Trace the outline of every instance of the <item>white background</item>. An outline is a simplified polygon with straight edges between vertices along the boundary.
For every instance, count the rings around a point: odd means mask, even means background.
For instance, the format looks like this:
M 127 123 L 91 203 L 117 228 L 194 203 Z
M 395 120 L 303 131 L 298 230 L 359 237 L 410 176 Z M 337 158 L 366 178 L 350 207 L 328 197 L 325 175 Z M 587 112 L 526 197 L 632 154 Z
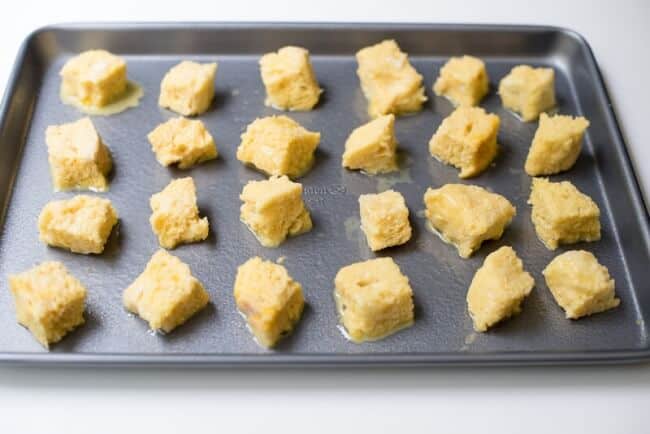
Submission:
M 0 368 L 0 433 L 32 432 L 36 433 L 143 432 L 328 432 L 341 431 L 384 432 L 425 430 L 444 434 L 479 432 L 522 433 L 574 432 L 605 433 L 650 433 L 650 364 L 618 367 L 328 370 L 254 370 L 58 369 Z M 178 2 L 96 1 L 35 1 L 19 0 L 3 3 L 0 30 L 0 85 L 3 89 L 20 43 L 32 29 L 57 22 L 125 20 L 152 21 L 232 20 L 281 21 L 411 21 L 424 22 L 550 24 L 572 28 L 584 35 L 591 44 L 606 79 L 620 123 L 646 192 L 650 192 L 650 121 L 648 76 L 650 67 L 650 2 L 636 1 L 516 1 L 348 1 L 292 2 L 279 0 Z

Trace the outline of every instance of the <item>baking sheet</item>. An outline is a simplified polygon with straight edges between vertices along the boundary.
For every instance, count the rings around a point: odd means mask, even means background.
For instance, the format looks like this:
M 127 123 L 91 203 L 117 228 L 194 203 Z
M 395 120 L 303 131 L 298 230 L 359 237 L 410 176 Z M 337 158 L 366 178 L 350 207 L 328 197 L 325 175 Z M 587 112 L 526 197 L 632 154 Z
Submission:
M 592 363 L 635 361 L 650 357 L 646 320 L 650 310 L 648 217 L 595 61 L 585 41 L 573 32 L 554 28 L 518 26 L 347 24 L 176 24 L 61 25 L 38 30 L 24 42 L 0 112 L 0 201 L 3 211 L 0 241 L 0 362 L 23 364 L 122 365 L 127 364 L 244 366 L 257 365 L 354 365 Z M 105 48 L 127 59 L 129 76 L 146 91 L 139 107 L 110 117 L 92 117 L 100 134 L 112 151 L 115 168 L 109 192 L 101 196 L 111 199 L 121 220 L 102 256 L 83 256 L 44 246 L 38 241 L 37 216 L 46 202 L 75 194 L 52 192 L 44 135 L 46 126 L 77 120 L 82 114 L 58 101 L 58 70 L 71 55 L 90 48 Z M 314 68 L 325 94 L 314 112 L 288 114 L 307 128 L 323 133 L 314 168 L 302 179 L 305 200 L 314 221 L 314 229 L 273 249 L 263 248 L 239 220 L 239 194 L 244 183 L 264 176 L 238 162 L 235 155 L 241 132 L 254 118 L 280 113 L 263 105 L 264 93 L 257 65 L 260 55 L 291 43 L 310 49 Z M 537 123 L 524 123 L 502 108 L 494 87 L 513 65 L 524 63 L 555 68 L 560 113 L 585 116 L 591 121 L 580 158 L 573 169 L 552 179 L 570 180 L 601 207 L 602 241 L 567 246 L 550 253 L 535 236 L 527 203 L 531 181 L 522 168 Z M 148 332 L 146 323 L 122 309 L 121 292 L 141 271 L 158 246 L 148 222 L 150 195 L 161 190 L 171 179 L 190 175 L 196 182 L 201 213 L 210 219 L 211 235 L 206 242 L 181 246 L 172 252 L 188 264 L 210 292 L 212 303 L 182 327 L 165 336 Z M 398 174 L 371 177 L 339 167 L 345 139 L 352 129 L 367 121 L 366 102 L 359 88 L 354 53 L 361 47 L 394 37 L 424 78 L 429 100 L 420 114 L 397 118 L 396 130 L 404 165 Z M 431 83 L 449 55 L 474 54 L 486 60 L 492 90 L 480 106 L 501 116 L 500 153 L 493 166 L 476 178 L 460 182 L 456 171 L 429 156 L 427 143 L 442 119 L 452 111 L 451 103 L 432 94 Z M 340 267 L 363 259 L 391 255 L 410 279 L 416 308 L 414 326 L 384 340 L 359 345 L 346 341 L 338 329 L 333 296 L 333 278 Z M 215 103 L 201 118 L 216 140 L 221 157 L 186 171 L 159 166 L 145 136 L 158 124 L 176 115 L 157 106 L 159 83 L 166 71 L 182 59 L 219 62 Z M 88 288 L 87 322 L 47 352 L 16 322 L 6 276 L 45 260 L 61 260 Z M 422 196 L 429 186 L 437 187 L 450 182 L 477 184 L 504 195 L 517 207 L 517 216 L 500 240 L 487 242 L 471 259 L 461 259 L 454 250 L 425 229 Z M 257 347 L 235 307 L 232 291 L 236 267 L 255 254 L 273 260 L 282 257 L 291 275 L 303 285 L 307 306 L 296 331 L 271 351 Z M 486 255 L 503 245 L 512 245 L 537 283 L 521 314 L 483 334 L 474 333 L 465 305 L 466 288 Z M 619 308 L 577 321 L 566 320 L 544 283 L 541 271 L 555 255 L 569 249 L 585 249 L 594 253 L 616 279 Z M 389 189 L 401 191 L 410 209 L 414 236 L 406 245 L 372 254 L 358 228 L 358 195 Z

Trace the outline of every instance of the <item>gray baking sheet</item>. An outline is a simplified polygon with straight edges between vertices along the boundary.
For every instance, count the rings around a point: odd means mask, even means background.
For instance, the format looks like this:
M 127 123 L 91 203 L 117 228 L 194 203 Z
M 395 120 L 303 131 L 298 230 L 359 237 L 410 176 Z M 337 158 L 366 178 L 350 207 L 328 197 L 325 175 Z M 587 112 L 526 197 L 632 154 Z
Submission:
M 362 24 L 178 24 L 61 25 L 41 29 L 30 35 L 20 53 L 0 112 L 0 210 L 0 315 L 0 361 L 21 364 L 136 364 L 246 366 L 252 365 L 507 364 L 640 361 L 650 356 L 647 322 L 650 306 L 648 217 L 598 69 L 585 40 L 569 30 L 541 27 Z M 38 241 L 37 215 L 49 200 L 71 197 L 75 193 L 53 193 L 43 133 L 48 125 L 74 121 L 83 115 L 60 102 L 58 70 L 71 55 L 90 48 L 105 48 L 127 59 L 129 77 L 145 88 L 139 107 L 110 117 L 95 116 L 92 120 L 113 154 L 115 169 L 107 196 L 118 210 L 121 220 L 101 256 L 85 256 L 47 247 Z M 277 249 L 263 248 L 239 220 L 239 194 L 244 184 L 264 176 L 235 160 L 240 134 L 252 119 L 280 113 L 266 106 L 257 63 L 260 55 L 290 43 L 310 49 L 314 68 L 324 93 L 314 112 L 288 114 L 307 128 L 323 133 L 313 169 L 300 180 L 315 225 L 311 232 L 288 240 Z M 602 240 L 548 251 L 536 237 L 527 203 L 531 179 L 522 168 L 537 123 L 524 123 L 502 107 L 494 87 L 512 66 L 522 63 L 555 68 L 560 113 L 586 116 L 591 122 L 580 157 L 573 169 L 552 179 L 569 180 L 598 203 L 602 212 Z M 150 333 L 145 322 L 122 309 L 121 294 L 159 247 L 149 225 L 149 197 L 174 178 L 190 175 L 196 182 L 201 213 L 209 218 L 212 232 L 206 241 L 173 249 L 208 289 L 213 302 L 187 323 L 166 336 Z M 421 113 L 397 118 L 396 129 L 403 161 L 400 173 L 371 177 L 339 167 L 345 139 L 352 129 L 369 120 L 356 74 L 355 51 L 386 38 L 395 38 L 424 78 L 429 99 Z M 480 106 L 501 116 L 500 152 L 492 167 L 474 179 L 459 181 L 456 170 L 430 158 L 427 144 L 434 130 L 453 109 L 449 102 L 432 94 L 432 81 L 449 55 L 479 55 L 487 64 L 492 89 Z M 332 292 L 334 277 L 340 266 L 385 254 L 394 258 L 409 279 L 415 295 L 415 325 L 379 342 L 356 344 L 347 341 L 339 331 Z M 219 62 L 215 102 L 202 119 L 216 140 L 221 157 L 186 171 L 162 167 L 156 161 L 145 136 L 153 127 L 176 115 L 157 106 L 159 83 L 166 71 L 182 59 Z M 86 323 L 46 352 L 16 321 L 6 276 L 45 260 L 61 260 L 88 288 Z M 500 240 L 487 242 L 471 259 L 464 259 L 425 228 L 422 197 L 428 186 L 438 187 L 450 182 L 477 184 L 504 195 L 517 206 L 517 216 Z M 255 254 L 274 261 L 282 256 L 291 275 L 303 285 L 307 306 L 296 331 L 271 351 L 257 347 L 235 307 L 232 291 L 236 267 Z M 464 299 L 472 276 L 488 254 L 504 244 L 513 246 L 537 282 L 520 315 L 483 334 L 474 333 Z M 619 308 L 577 321 L 566 320 L 545 285 L 541 271 L 554 256 L 570 248 L 591 250 L 612 273 L 621 302 Z M 391 188 L 403 193 L 411 213 L 413 237 L 406 245 L 372 254 L 359 229 L 357 196 Z

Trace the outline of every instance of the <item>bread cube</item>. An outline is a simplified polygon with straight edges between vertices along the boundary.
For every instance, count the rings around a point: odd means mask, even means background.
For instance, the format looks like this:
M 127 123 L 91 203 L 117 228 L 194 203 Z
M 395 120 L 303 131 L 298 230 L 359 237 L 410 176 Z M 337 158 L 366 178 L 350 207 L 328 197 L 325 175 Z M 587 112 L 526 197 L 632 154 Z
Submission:
M 38 221 L 39 237 L 41 241 L 49 245 L 66 249 L 76 253 L 87 254 L 101 254 L 112 230 L 118 220 L 118 215 L 110 200 L 86 195 L 78 195 L 70 199 L 49 202 L 40 213 Z
M 310 110 L 317 104 L 322 91 L 319 86 L 310 61 L 309 51 L 301 47 L 287 46 L 275 52 L 266 54 L 259 60 L 261 77 L 266 90 L 266 105 L 282 110 L 294 110 L 301 111 Z
M 345 144 L 345 150 L 342 157 L 342 166 L 351 169 L 359 169 L 371 174 L 384 173 L 390 172 L 398 170 L 396 150 L 397 144 L 394 128 L 395 118 L 393 114 L 379 116 L 379 117 L 355 129 L 348 138 Z
M 440 73 L 434 84 L 433 89 L 436 95 L 445 97 L 451 101 L 455 106 L 476 106 L 488 92 L 489 84 L 488 76 L 484 62 L 480 59 L 472 56 L 465 55 L 461 57 L 453 57 L 440 69 Z
M 511 221 L 516 214 L 516 209 L 506 198 L 498 194 L 490 192 L 478 186 L 459 184 L 447 184 L 437 189 L 428 188 L 424 196 L 424 201 L 426 208 L 426 216 L 431 226 L 445 242 L 452 244 L 456 247 L 460 256 L 464 258 L 470 257 L 480 246 L 485 240 L 498 239 L 502 236 L 505 228 Z
M 161 165 L 166 166 L 177 164 L 180 169 L 187 169 L 199 163 L 216 158 L 218 154 L 215 142 L 202 121 L 178 117 L 169 120 L 159 125 L 152 131 L 147 136 L 158 161 Z
M 454 166 L 460 169 L 459 178 L 467 178 L 476 176 L 488 167 L 495 157 L 498 150 L 497 135 L 501 121 L 497 115 L 487 113 L 480 107 L 459 107 L 452 114 L 445 118 L 429 142 L 429 148 L 431 155 L 440 161 Z
M 536 120 L 541 113 L 550 109 L 556 105 L 554 82 L 554 70 L 551 68 L 536 68 L 526 65 L 520 65 L 514 67 L 500 82 L 498 92 L 501 98 L 503 106 L 521 115 L 522 121 L 531 121 Z
M 207 111 L 214 97 L 215 89 L 214 84 L 217 68 L 217 63 L 201 64 L 189 61 L 183 61 L 170 69 L 165 75 L 160 85 L 159 105 L 186 116 L 198 115 Z
M 368 102 L 368 113 L 372 118 L 391 113 L 398 115 L 420 111 L 423 104 L 427 99 L 422 82 L 422 77 L 410 63 L 407 54 L 403 52 L 394 40 L 386 40 L 379 43 L 362 49 L 355 54 L 358 64 L 357 73 L 359 77 L 362 90 Z
M 124 94 L 127 88 L 127 68 L 126 63 L 123 59 L 104 50 L 88 50 L 68 60 L 60 71 L 60 75 L 62 79 L 61 90 L 62 95 L 72 99 L 84 106 L 99 108 L 109 104 Z
M 240 196 L 243 203 L 240 209 L 240 218 L 254 234 L 262 245 L 266 247 L 277 247 L 289 236 L 296 236 L 311 230 L 312 224 L 310 214 L 304 204 L 302 197 L 302 184 L 291 182 L 287 176 L 273 176 L 267 180 L 259 181 L 251 181 L 245 185 Z
M 533 178 L 531 193 L 528 202 L 532 207 L 532 221 L 539 238 L 549 250 L 554 250 L 561 244 L 569 244 L 584 241 L 595 241 L 600 239 L 600 211 L 596 203 L 588 196 L 579 191 L 573 184 L 567 181 L 559 182 L 551 182 L 547 179 L 541 178 Z
M 185 322 L 201 309 L 206 306 L 209 301 L 209 295 L 200 281 L 193 276 L 189 266 L 176 257 L 161 249 L 155 253 L 147 264 L 145 269 L 123 293 L 123 303 L 126 309 L 147 321 L 151 329 L 168 333 Z
M 209 229 L 209 223 L 207 217 L 200 218 L 197 203 L 196 188 L 192 177 L 187 177 L 171 181 L 161 192 L 152 195 L 150 202 L 152 213 L 150 217 L 150 222 L 153 232 L 157 235 L 159 243 L 163 248 L 172 249 L 182 243 L 190 243 L 204 240 L 208 237 Z
M 237 150 L 237 159 L 243 163 L 252 165 L 269 175 L 286 175 L 292 178 L 298 177 L 306 173 L 314 163 L 314 153 L 320 142 L 320 133 L 308 131 L 299 124 L 287 116 L 269 116 L 271 117 L 260 118 L 248 125 L 246 130 L 241 136 L 241 143 Z
M 9 276 L 10 290 L 13 296 L 16 310 L 17 321 L 31 332 L 37 341 L 47 348 L 51 344 L 60 341 L 65 335 L 76 327 L 84 323 L 83 313 L 85 309 L 86 289 L 75 277 L 71 275 L 63 264 L 59 262 L 45 262 L 22 273 Z
M 534 278 L 524 270 L 522 261 L 511 247 L 504 246 L 487 256 L 483 264 L 474 275 L 467 294 L 468 309 L 473 322 L 474 329 L 479 332 L 485 332 L 489 328 L 503 320 L 517 314 L 521 311 L 521 303 L 530 293 L 534 285 Z
M 400 245 L 406 243 L 411 237 L 412 230 L 409 221 L 409 211 L 402 195 L 398 192 L 392 190 L 388 190 L 381 193 L 375 194 L 364 194 L 359 197 L 361 228 L 365 235 L 369 246 L 374 252 L 388 247 Z
M 541 113 L 539 120 L 539 125 L 534 136 L 525 165 L 525 172 L 531 176 L 548 175 L 555 174 L 570 169 L 575 163 L 580 153 L 585 130 L 589 125 L 589 121 L 584 118 L 559 115 L 549 117 L 546 113 Z
M 269 261 L 265 261 L 258 257 L 250 259 L 238 268 L 234 288 L 234 295 L 237 307 L 244 316 L 252 333 L 259 344 L 265 347 L 273 347 L 279 339 L 289 334 L 294 328 L 301 316 L 304 305 L 304 299 L 301 285 L 291 278 L 284 266 Z
M 402 274 L 398 265 L 389 256 L 352 264 L 341 268 L 335 278 L 335 299 L 338 312 L 348 338 L 354 342 L 371 341 L 381 339 L 396 332 L 412 325 L 414 320 L 413 292 L 410 286 L 408 277 Z
M 109 150 L 103 142 L 90 119 L 85 117 L 77 121 L 65 124 L 50 126 L 46 129 L 46 140 L 48 151 L 48 158 L 55 191 L 76 189 L 81 190 L 106 191 L 108 187 L 107 176 L 112 168 L 112 160 Z
M 542 272 L 552 295 L 565 312 L 567 318 L 575 319 L 611 309 L 619 305 L 620 301 L 615 294 L 615 280 L 611 278 L 607 268 L 599 263 L 597 259 L 592 253 L 581 250 L 564 252 L 554 258 Z

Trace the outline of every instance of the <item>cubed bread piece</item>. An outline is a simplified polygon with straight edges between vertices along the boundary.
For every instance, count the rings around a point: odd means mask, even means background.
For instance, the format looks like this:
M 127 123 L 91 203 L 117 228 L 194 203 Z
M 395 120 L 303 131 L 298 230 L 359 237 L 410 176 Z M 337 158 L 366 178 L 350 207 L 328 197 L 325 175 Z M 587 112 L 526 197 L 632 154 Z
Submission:
M 110 200 L 86 195 L 79 195 L 70 199 L 49 202 L 40 213 L 38 221 L 39 237 L 42 242 L 52 246 L 64 248 L 76 253 L 87 254 L 91 253 L 98 254 L 102 253 L 112 229 L 118 221 L 118 215 Z
M 77 55 L 66 62 L 60 72 L 62 78 L 61 93 L 67 97 L 72 99 L 85 106 L 94 107 L 102 107 L 114 101 L 124 94 L 127 88 L 127 68 L 126 63 L 123 59 L 104 50 L 90 50 Z
M 267 180 L 259 181 L 251 181 L 245 185 L 240 196 L 243 203 L 240 209 L 240 218 L 254 234 L 262 245 L 266 247 L 277 247 L 289 236 L 295 236 L 309 231 L 312 227 L 311 215 L 304 204 L 302 197 L 302 185 L 291 181 L 285 176 L 273 176 Z
M 345 150 L 342 157 L 342 166 L 351 169 L 360 169 L 370 174 L 385 173 L 398 170 L 396 150 L 397 144 L 394 127 L 395 119 L 393 114 L 379 116 L 379 117 L 355 129 L 348 138 L 345 144 Z
M 335 300 L 340 319 L 348 336 L 352 341 L 357 343 L 381 339 L 413 324 L 414 318 L 413 296 L 408 277 L 402 274 L 398 265 L 389 257 L 385 257 L 352 264 L 341 268 L 335 278 Z
M 147 322 L 152 330 L 159 330 L 165 332 L 170 332 L 178 326 L 184 323 L 197 312 L 207 305 L 209 301 L 209 295 L 200 281 L 193 276 L 189 266 L 176 257 L 161 249 L 155 253 L 147 264 L 145 269 L 123 293 L 123 304 L 127 310 L 138 315 Z
M 359 77 L 362 90 L 368 102 L 368 113 L 373 118 L 382 115 L 392 113 L 397 115 L 420 111 L 427 98 L 425 94 L 421 76 L 410 63 L 407 54 L 403 52 L 394 40 L 386 40 L 375 45 L 364 48 L 356 53 L 358 65 L 357 73 Z
M 108 187 L 107 176 L 112 167 L 112 160 L 109 150 L 103 142 L 90 119 L 85 117 L 77 121 L 65 124 L 50 126 L 46 129 L 46 139 L 50 169 L 55 190 L 66 190 L 77 189 L 81 190 L 106 191 Z
M 61 262 L 45 262 L 22 273 L 9 277 L 10 289 L 14 299 L 17 319 L 20 324 L 28 328 L 35 338 L 46 348 L 51 344 L 59 341 L 69 332 L 76 327 L 84 323 L 83 313 L 85 309 L 86 289 L 75 277 L 71 275 Z
M 159 243 L 163 248 L 172 249 L 182 243 L 190 243 L 205 240 L 209 232 L 209 223 L 207 217 L 200 218 L 197 203 L 196 188 L 192 177 L 187 177 L 171 181 L 161 192 L 152 195 L 150 202 L 152 213 L 150 217 L 150 222 L 153 232 L 157 235 Z
M 287 116 L 272 116 L 263 118 L 259 118 L 247 126 L 246 130 L 241 136 L 241 142 L 237 150 L 237 159 L 243 163 L 252 165 L 269 175 L 286 175 L 293 178 L 301 176 L 311 168 L 314 160 L 314 153 L 320 141 L 320 133 L 308 131 L 299 124 Z
M 529 295 L 534 285 L 534 278 L 524 270 L 522 261 L 511 247 L 504 246 L 487 256 L 482 266 L 478 269 L 473 278 L 467 294 L 467 301 L 469 313 L 473 321 L 475 331 L 484 332 L 497 323 L 521 312 L 521 304 L 525 297 Z
M 273 347 L 279 339 L 289 334 L 294 328 L 301 316 L 304 305 L 304 299 L 301 285 L 291 278 L 284 266 L 269 261 L 265 261 L 258 257 L 250 259 L 238 268 L 234 288 L 234 295 L 237 307 L 246 319 L 249 327 L 259 344 L 265 347 Z
M 429 142 L 429 149 L 432 156 L 443 162 L 454 166 L 460 169 L 459 178 L 466 178 L 478 175 L 492 162 L 498 151 L 497 135 L 501 121 L 497 115 L 486 113 L 484 109 L 477 107 L 459 107 L 452 114 L 445 118 Z
M 525 172 L 531 176 L 548 175 L 555 174 L 570 169 L 576 161 L 580 153 L 585 130 L 589 125 L 589 121 L 582 117 L 576 117 L 557 115 L 549 117 L 546 113 L 541 113 L 539 120 L 539 125 L 534 136 L 525 165 Z
M 597 259 L 592 253 L 581 250 L 564 252 L 554 258 L 543 271 L 546 282 L 557 303 L 564 309 L 567 318 L 576 319 L 616 307 L 621 303 L 615 294 L 615 280 L 611 278 L 607 268 L 599 263 Z
M 369 246 L 374 252 L 388 247 L 400 245 L 405 243 L 410 239 L 412 231 L 409 221 L 409 211 L 402 195 L 398 192 L 392 190 L 388 190 L 381 193 L 360 195 L 359 199 L 361 222 L 361 228 L 366 236 L 367 241 Z
M 543 178 L 533 178 L 531 193 L 528 203 L 532 206 L 532 219 L 537 235 L 549 250 L 554 250 L 561 244 L 569 244 L 584 241 L 595 241 L 600 239 L 600 211 L 596 203 L 588 196 L 582 193 L 570 181 L 552 182 Z
M 478 104 L 488 92 L 489 84 L 488 76 L 484 62 L 480 59 L 472 56 L 465 55 L 461 57 L 451 57 L 440 70 L 439 76 L 435 82 L 433 89 L 436 95 L 447 97 L 455 106 L 474 106 Z
M 265 54 L 260 60 L 260 70 L 263 83 L 265 87 L 267 96 L 265 104 L 280 110 L 295 110 L 299 111 L 310 110 L 317 104 L 322 91 L 316 79 L 310 60 L 309 51 L 301 47 L 287 46 L 275 52 Z
M 218 154 L 215 142 L 202 121 L 178 117 L 169 120 L 159 125 L 152 131 L 147 136 L 158 161 L 161 165 L 166 166 L 177 164 L 180 169 L 185 169 L 202 162 L 216 158 Z
M 217 68 L 217 63 L 200 64 L 192 61 L 183 61 L 173 67 L 165 74 L 160 87 L 159 105 L 186 116 L 196 115 L 201 114 L 207 111 L 214 97 L 215 89 L 214 84 Z
M 516 209 L 506 198 L 498 194 L 490 192 L 478 186 L 459 184 L 447 184 L 437 189 L 428 188 L 424 196 L 424 201 L 426 208 L 426 215 L 432 227 L 444 241 L 454 245 L 461 257 L 467 258 L 473 254 L 485 240 L 498 239 L 502 236 L 504 230 L 516 214 Z
M 554 82 L 554 70 L 551 68 L 536 68 L 526 65 L 520 65 L 514 67 L 500 82 L 498 92 L 500 96 L 504 107 L 520 114 L 523 121 L 531 121 L 536 120 L 541 113 L 550 109 L 556 105 Z

